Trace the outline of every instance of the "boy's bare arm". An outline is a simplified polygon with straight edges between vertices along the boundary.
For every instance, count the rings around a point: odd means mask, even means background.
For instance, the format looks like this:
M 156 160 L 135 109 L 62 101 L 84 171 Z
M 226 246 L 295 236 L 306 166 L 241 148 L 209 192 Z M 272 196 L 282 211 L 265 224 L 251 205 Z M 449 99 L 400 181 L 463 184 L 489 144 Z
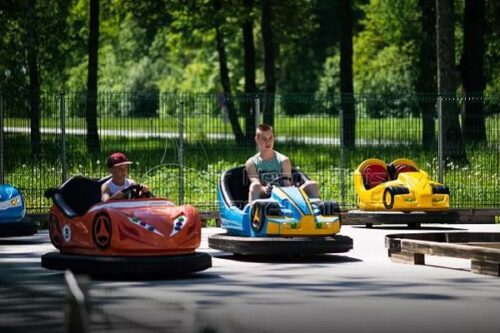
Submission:
M 287 178 L 283 178 L 283 184 L 286 186 L 291 186 L 292 184 L 292 177 L 291 179 L 292 173 L 292 168 L 290 160 L 287 158 L 282 161 L 282 169 L 281 176 L 284 177 L 289 177 Z
M 247 175 L 250 181 L 250 183 L 254 183 L 255 182 L 260 184 L 260 181 L 258 173 L 253 161 L 249 160 L 248 160 L 245 165 Z
M 101 186 L 101 191 L 102 195 L 101 199 L 103 202 L 109 200 L 110 198 L 108 183 L 107 185 L 106 183 Z

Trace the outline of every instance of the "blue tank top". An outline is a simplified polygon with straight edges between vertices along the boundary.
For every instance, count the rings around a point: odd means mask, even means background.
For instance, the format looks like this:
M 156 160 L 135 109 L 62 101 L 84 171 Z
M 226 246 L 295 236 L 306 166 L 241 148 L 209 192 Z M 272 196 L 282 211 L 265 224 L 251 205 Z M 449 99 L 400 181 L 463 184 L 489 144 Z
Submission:
M 282 169 L 282 163 L 285 158 L 283 155 L 275 151 L 274 157 L 269 160 L 265 160 L 260 157 L 260 153 L 258 153 L 251 158 L 257 170 L 261 184 L 266 185 L 270 182 L 277 177 L 281 175 Z

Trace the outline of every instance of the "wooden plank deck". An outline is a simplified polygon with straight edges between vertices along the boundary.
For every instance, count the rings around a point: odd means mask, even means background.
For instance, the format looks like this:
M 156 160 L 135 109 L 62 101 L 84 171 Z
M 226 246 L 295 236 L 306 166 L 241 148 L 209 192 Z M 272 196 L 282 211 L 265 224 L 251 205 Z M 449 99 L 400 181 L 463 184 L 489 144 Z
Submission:
M 406 212 L 378 211 L 371 211 L 351 210 L 344 213 L 343 224 L 348 225 L 364 225 L 369 228 L 374 225 L 387 224 L 406 224 L 411 227 L 419 227 L 423 223 L 456 223 L 460 224 L 495 223 L 496 216 L 500 216 L 500 209 L 491 209 L 450 209 L 445 212 L 427 212 L 419 211 L 404 213 Z
M 425 265 L 425 255 L 430 255 L 469 259 L 471 260 L 471 271 L 475 273 L 500 276 L 500 233 L 482 233 L 455 232 L 451 233 L 430 233 L 408 234 L 394 234 L 386 236 L 386 246 L 388 250 L 388 254 L 393 262 L 417 265 Z

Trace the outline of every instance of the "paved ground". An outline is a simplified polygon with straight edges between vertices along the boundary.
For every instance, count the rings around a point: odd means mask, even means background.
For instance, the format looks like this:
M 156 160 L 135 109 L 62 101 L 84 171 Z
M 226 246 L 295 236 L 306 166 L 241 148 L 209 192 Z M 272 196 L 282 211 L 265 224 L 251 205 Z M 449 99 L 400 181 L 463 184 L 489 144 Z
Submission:
M 236 256 L 207 248 L 207 236 L 222 230 L 213 228 L 203 230 L 204 239 L 200 251 L 209 252 L 213 257 L 213 268 L 186 279 L 142 281 L 101 281 L 91 281 L 89 287 L 91 332 L 342 332 L 346 331 L 387 332 L 499 332 L 500 278 L 474 274 L 468 271 L 471 263 L 467 260 L 428 256 L 426 266 L 415 266 L 392 263 L 387 256 L 383 241 L 386 234 L 403 232 L 422 232 L 395 226 L 380 226 L 369 229 L 359 226 L 344 226 L 341 233 L 354 238 L 354 250 L 342 255 L 324 255 L 298 259 L 279 259 Z M 40 268 L 40 255 L 53 249 L 45 232 L 32 237 L 0 240 L 0 332 L 40 331 L 61 332 L 65 329 L 64 318 L 65 291 L 63 274 Z M 461 231 L 500 231 L 500 225 L 433 225 L 423 227 L 425 232 Z

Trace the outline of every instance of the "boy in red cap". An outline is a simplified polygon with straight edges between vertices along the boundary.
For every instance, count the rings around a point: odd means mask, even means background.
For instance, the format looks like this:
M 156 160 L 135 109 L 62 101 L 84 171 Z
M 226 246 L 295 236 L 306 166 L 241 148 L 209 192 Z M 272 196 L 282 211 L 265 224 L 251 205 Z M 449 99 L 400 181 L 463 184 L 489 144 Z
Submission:
M 136 182 L 132 179 L 127 177 L 128 175 L 128 165 L 134 163 L 128 159 L 126 155 L 120 152 L 115 152 L 108 157 L 107 164 L 110 174 L 111 172 L 112 177 L 104 183 L 101 188 L 102 196 L 102 201 L 113 200 L 117 200 L 126 198 L 126 195 L 132 185 L 136 185 Z M 145 193 L 149 191 L 148 187 L 144 185 L 141 185 L 141 192 Z

